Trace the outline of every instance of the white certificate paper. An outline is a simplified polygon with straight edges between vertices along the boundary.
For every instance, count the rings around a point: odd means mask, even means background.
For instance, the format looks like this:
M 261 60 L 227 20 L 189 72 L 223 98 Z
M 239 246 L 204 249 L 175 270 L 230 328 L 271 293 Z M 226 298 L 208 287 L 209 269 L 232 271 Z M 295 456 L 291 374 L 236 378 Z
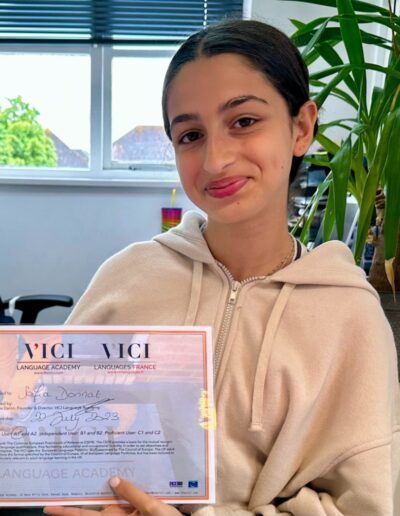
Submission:
M 0 326 L 0 506 L 86 505 L 118 502 L 108 485 L 109 477 L 119 476 L 130 480 L 139 488 L 169 503 L 211 503 L 215 501 L 215 475 L 213 381 L 211 331 L 209 327 L 53 326 Z

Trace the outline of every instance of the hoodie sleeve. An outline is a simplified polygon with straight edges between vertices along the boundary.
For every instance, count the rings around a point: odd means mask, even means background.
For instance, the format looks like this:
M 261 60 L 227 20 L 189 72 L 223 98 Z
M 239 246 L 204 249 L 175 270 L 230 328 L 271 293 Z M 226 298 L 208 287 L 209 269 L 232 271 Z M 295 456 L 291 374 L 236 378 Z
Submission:
M 393 505 L 394 495 L 398 473 L 400 446 L 400 426 L 386 443 L 369 444 L 369 448 L 355 453 L 350 457 L 345 459 L 330 469 L 325 475 L 299 490 L 296 495 L 284 501 L 255 507 L 251 510 L 225 505 L 208 506 L 194 512 L 194 516 L 253 516 L 257 515 L 270 516 L 396 516 Z

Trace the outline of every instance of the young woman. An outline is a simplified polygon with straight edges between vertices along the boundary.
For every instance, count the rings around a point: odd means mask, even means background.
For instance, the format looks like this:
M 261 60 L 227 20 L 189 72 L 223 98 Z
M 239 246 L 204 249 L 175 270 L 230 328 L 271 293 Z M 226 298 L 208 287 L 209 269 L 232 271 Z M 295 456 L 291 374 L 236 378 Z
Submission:
M 396 357 L 391 330 L 383 314 L 377 296 L 344 243 L 329 242 L 308 253 L 287 231 L 288 186 L 314 137 L 318 109 L 309 98 L 307 70 L 299 54 L 285 35 L 273 28 L 257 21 L 229 21 L 194 34 L 184 43 L 171 62 L 164 84 L 163 105 L 165 128 L 174 145 L 177 166 L 185 193 L 208 217 L 189 211 L 178 227 L 147 242 L 132 245 L 107 261 L 99 270 L 68 322 L 74 324 L 212 325 L 215 339 L 217 434 L 217 502 L 216 506 L 177 508 L 165 505 L 123 480 L 112 479 L 111 485 L 133 505 L 132 514 L 171 516 L 189 512 L 201 516 L 291 515 L 296 516 L 389 516 L 393 514 L 393 493 L 399 468 L 400 424 Z M 93 515 L 94 511 L 69 508 L 46 508 L 46 514 L 73 516 Z M 105 514 L 126 514 L 124 508 L 105 508 Z

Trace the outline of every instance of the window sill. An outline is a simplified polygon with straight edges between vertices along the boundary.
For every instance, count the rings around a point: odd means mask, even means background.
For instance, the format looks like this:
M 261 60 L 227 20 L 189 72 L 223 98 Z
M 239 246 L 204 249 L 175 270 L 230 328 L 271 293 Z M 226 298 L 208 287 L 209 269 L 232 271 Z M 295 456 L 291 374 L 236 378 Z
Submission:
M 70 171 L 62 170 L 40 171 L 36 170 L 12 171 L 4 169 L 0 170 L 0 184 L 41 186 L 45 185 L 56 186 L 107 187 L 175 187 L 180 185 L 179 177 L 176 171 L 167 170 L 138 170 L 132 171 L 122 170 L 106 171 L 96 175 L 90 174 L 87 170 L 83 171 L 77 170 Z

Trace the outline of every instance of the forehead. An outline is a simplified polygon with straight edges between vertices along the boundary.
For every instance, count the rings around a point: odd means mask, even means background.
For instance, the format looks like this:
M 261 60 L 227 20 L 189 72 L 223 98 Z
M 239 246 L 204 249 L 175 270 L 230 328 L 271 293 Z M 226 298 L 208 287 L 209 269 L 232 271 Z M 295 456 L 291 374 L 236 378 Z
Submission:
M 250 94 L 271 98 L 275 96 L 281 97 L 264 74 L 259 70 L 255 69 L 245 57 L 235 54 L 222 54 L 210 57 L 201 57 L 184 65 L 170 84 L 167 104 L 169 119 L 180 111 L 189 112 L 196 111 L 204 105 L 210 106 L 217 105 L 231 98 Z

